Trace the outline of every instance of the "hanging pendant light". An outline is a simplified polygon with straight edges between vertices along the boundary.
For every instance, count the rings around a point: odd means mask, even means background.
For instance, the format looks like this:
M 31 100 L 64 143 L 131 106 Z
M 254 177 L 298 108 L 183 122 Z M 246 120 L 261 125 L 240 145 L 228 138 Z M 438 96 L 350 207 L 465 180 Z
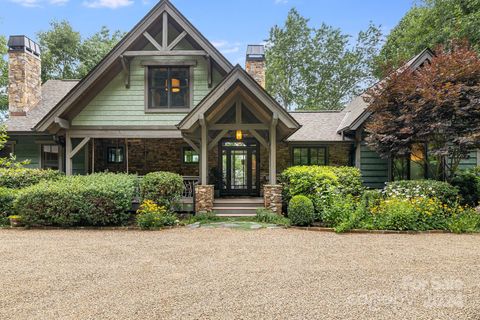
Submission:
M 243 135 L 242 130 L 236 130 L 236 133 L 235 137 L 236 135 L 236 140 L 241 140 L 243 139 Z
M 171 89 L 173 93 L 177 93 L 180 92 L 180 80 L 178 79 L 172 78 L 171 82 L 172 84 L 172 89 Z

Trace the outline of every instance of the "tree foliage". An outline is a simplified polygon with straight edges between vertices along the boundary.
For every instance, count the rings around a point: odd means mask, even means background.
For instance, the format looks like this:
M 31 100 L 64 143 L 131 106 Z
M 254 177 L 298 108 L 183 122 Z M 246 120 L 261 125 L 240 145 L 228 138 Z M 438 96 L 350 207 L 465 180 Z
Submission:
M 470 42 L 477 51 L 480 51 L 480 0 L 422 0 L 419 4 L 411 8 L 398 24 L 387 37 L 385 44 L 376 60 L 377 67 L 376 74 L 381 78 L 385 73 L 386 67 L 398 67 L 413 56 L 417 54 L 427 47 L 434 48 L 440 45 L 447 45 L 451 39 L 464 39 Z
M 101 30 L 90 37 L 82 40 L 80 33 L 74 30 L 68 21 L 64 20 L 59 22 L 53 20 L 50 24 L 50 30 L 39 32 L 37 35 L 42 51 L 42 80 L 45 81 L 49 79 L 76 79 L 84 77 L 119 41 L 123 37 L 124 33 L 117 31 L 111 32 L 105 25 Z
M 378 54 L 379 43 L 381 38 L 381 33 L 378 27 L 370 25 L 366 31 L 360 32 L 352 45 L 350 35 L 345 34 L 339 29 L 323 24 L 318 28 L 313 28 L 308 25 L 309 20 L 301 16 L 295 9 L 291 9 L 283 27 L 275 26 L 271 29 L 266 50 L 266 76 L 267 90 L 288 109 L 319 110 L 342 109 L 344 103 L 374 81 L 372 74 L 372 58 Z
M 83 78 L 92 69 L 96 66 L 123 37 L 125 33 L 118 31 L 111 32 L 106 26 L 103 26 L 100 31 L 83 41 L 79 50 L 79 60 L 80 62 L 78 70 L 78 74 L 79 78 Z
M 81 38 L 80 33 L 74 30 L 68 21 L 64 20 L 62 21 L 53 21 L 50 23 L 51 29 L 45 32 L 41 31 L 37 35 L 42 51 L 42 80 L 45 81 L 49 79 L 74 79 L 77 77 L 77 73 L 79 53 L 79 49 L 81 42 Z
M 368 144 L 384 158 L 392 156 L 402 157 L 411 154 L 414 143 L 423 142 L 429 145 L 430 154 L 446 167 L 448 175 L 447 179 L 451 178 L 457 169 L 461 160 L 466 158 L 471 150 L 480 147 L 480 82 L 480 59 L 476 51 L 466 44 L 458 43 L 450 48 L 440 47 L 431 62 L 416 70 L 409 69 L 391 74 L 379 85 L 368 91 L 370 107 L 368 111 L 373 113 L 366 127 Z M 436 176 L 442 176 L 441 172 L 437 172 Z M 443 166 L 439 166 L 437 170 L 442 170 Z
M 6 55 L 8 50 L 7 45 L 7 41 L 4 36 L 0 35 L 0 111 L 5 111 L 8 107 L 8 98 L 7 94 L 8 78 L 8 63 L 6 59 Z

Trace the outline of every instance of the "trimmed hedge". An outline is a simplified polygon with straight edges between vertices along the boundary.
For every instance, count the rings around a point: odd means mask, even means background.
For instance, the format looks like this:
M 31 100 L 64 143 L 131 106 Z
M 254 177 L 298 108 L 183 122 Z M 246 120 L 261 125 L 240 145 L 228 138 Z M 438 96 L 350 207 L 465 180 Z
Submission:
M 42 181 L 48 181 L 57 180 L 63 176 L 63 173 L 56 170 L 31 169 L 27 168 L 0 168 L 0 187 L 15 189 L 19 189 L 27 187 L 38 183 Z
M 480 197 L 480 172 L 478 167 L 474 169 L 465 170 L 461 170 L 457 172 L 451 182 L 451 184 L 457 188 L 461 197 L 461 203 L 467 205 L 475 207 L 479 205 Z
M 87 176 L 75 176 L 65 177 L 56 181 L 44 181 L 20 191 L 14 203 L 14 207 L 17 214 L 21 215 L 26 225 L 52 225 L 65 227 L 79 225 L 89 226 L 118 225 L 125 224 L 131 216 L 129 212 L 134 195 L 136 182 L 136 177 L 131 175 L 107 173 L 100 173 Z
M 13 205 L 17 195 L 17 190 L 6 188 L 0 187 L 0 217 L 6 218 L 9 216 L 14 214 L 14 207 Z
M 166 207 L 167 209 L 171 209 L 181 198 L 184 189 L 183 178 L 179 175 L 174 173 L 158 171 L 160 172 L 151 172 L 144 176 L 140 184 L 140 187 L 142 200 L 152 200 L 158 205 Z
M 319 220 L 324 210 L 330 206 L 333 198 L 337 195 L 348 196 L 346 195 L 360 196 L 364 189 L 361 178 L 360 172 L 357 168 L 349 167 L 311 166 L 296 166 L 286 169 L 281 175 L 281 179 L 283 186 L 283 194 L 284 200 L 288 203 L 295 195 L 304 195 L 312 200 L 315 210 L 315 218 Z
M 292 198 L 289 203 L 288 210 L 288 217 L 293 225 L 298 226 L 307 226 L 312 224 L 314 220 L 314 207 L 312 201 L 308 197 L 301 195 L 297 195 Z
M 459 199 L 459 194 L 458 189 L 446 182 L 431 180 L 403 180 L 387 183 L 384 192 L 386 197 L 393 198 L 404 198 L 408 199 L 417 197 L 436 198 L 445 204 L 455 204 Z

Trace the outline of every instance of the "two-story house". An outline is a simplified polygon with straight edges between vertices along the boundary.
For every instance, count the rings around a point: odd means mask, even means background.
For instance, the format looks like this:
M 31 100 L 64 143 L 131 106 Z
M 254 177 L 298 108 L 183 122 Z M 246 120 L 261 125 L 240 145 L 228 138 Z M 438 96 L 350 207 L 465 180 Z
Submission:
M 70 174 L 86 174 L 103 171 L 135 173 L 141 175 L 154 171 L 170 171 L 183 175 L 190 194 L 194 182 L 199 181 L 201 194 L 215 194 L 216 198 L 238 196 L 258 197 L 264 194 L 273 199 L 279 173 L 290 165 L 354 165 L 360 168 L 366 185 L 372 187 L 380 187 L 392 177 L 391 161 L 381 159 L 362 142 L 362 126 L 368 116 L 362 95 L 356 98 L 342 111 L 324 112 L 288 112 L 265 91 L 265 59 L 263 46 L 252 45 L 247 47 L 245 68 L 233 65 L 167 0 L 163 0 L 152 9 L 85 78 L 79 81 L 65 80 L 50 80 L 41 85 L 41 53 L 38 45 L 25 36 L 12 36 L 9 40 L 9 118 L 6 125 L 11 140 L 3 153 L 13 152 L 18 160 L 31 159 L 31 167 L 58 169 Z M 426 50 L 407 63 L 411 67 L 418 67 L 433 54 Z M 477 164 L 476 152 L 464 162 L 466 166 Z

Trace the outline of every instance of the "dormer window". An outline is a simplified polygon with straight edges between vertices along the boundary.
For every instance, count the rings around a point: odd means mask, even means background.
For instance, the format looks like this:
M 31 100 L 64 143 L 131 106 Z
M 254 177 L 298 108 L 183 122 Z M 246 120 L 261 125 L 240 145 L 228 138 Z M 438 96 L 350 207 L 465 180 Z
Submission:
M 147 110 L 154 111 L 161 109 L 170 109 L 177 110 L 190 108 L 191 93 L 190 82 L 190 67 L 162 66 L 148 66 L 148 81 L 147 100 L 148 98 Z

